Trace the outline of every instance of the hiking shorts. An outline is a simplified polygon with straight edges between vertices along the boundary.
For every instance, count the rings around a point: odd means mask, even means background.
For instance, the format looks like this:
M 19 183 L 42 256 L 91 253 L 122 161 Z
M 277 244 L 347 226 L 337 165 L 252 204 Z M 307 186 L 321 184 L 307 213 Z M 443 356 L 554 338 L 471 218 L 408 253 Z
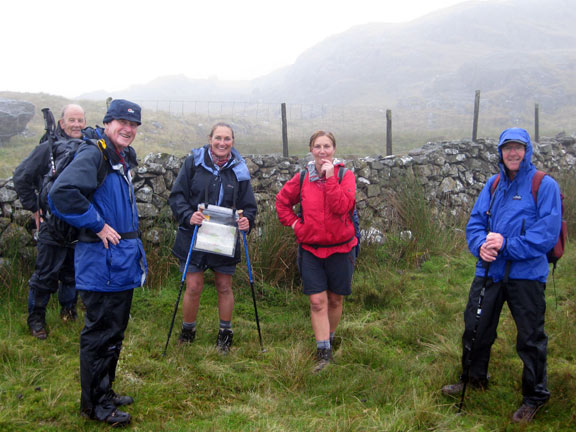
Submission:
M 234 275 L 236 267 L 236 265 L 227 265 L 229 266 L 223 265 L 225 266 L 219 266 L 211 268 L 215 272 L 228 275 Z M 187 273 L 191 273 L 204 272 L 204 269 L 198 267 L 191 263 L 190 262 L 187 269 Z M 180 263 L 180 273 L 183 273 L 185 265 L 185 261 Z
M 316 294 L 328 290 L 336 294 L 346 296 L 351 294 L 351 287 L 355 264 L 355 254 L 354 249 L 347 253 L 335 253 L 326 258 L 319 258 L 299 246 L 298 251 L 298 267 L 301 277 L 303 285 L 303 293 L 307 295 Z

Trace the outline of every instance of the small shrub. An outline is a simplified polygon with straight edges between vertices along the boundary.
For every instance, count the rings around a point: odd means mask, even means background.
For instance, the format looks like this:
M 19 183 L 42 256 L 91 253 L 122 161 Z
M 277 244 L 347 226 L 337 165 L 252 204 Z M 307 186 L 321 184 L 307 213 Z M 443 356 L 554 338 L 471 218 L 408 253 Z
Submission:
M 281 225 L 273 208 L 269 207 L 260 210 L 256 229 L 248 238 L 248 244 L 254 279 L 275 286 L 281 285 L 292 292 L 299 283 L 299 278 L 296 263 L 297 244 L 292 229 Z

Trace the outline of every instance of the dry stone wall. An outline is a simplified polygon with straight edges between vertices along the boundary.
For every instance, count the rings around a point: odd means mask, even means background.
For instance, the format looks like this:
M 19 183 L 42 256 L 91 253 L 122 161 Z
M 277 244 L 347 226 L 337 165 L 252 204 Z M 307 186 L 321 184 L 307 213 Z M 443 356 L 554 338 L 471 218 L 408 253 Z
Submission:
M 361 215 L 361 225 L 363 229 L 372 228 L 380 232 L 386 232 L 394 221 L 392 201 L 397 185 L 411 175 L 422 185 L 427 201 L 440 214 L 469 212 L 478 194 L 489 177 L 497 171 L 497 142 L 490 140 L 481 140 L 477 142 L 461 141 L 429 143 L 404 155 L 384 157 L 376 156 L 346 159 L 347 167 L 355 172 L 357 180 L 357 206 Z M 165 235 L 172 235 L 175 227 L 167 202 L 170 190 L 184 158 L 166 154 L 148 154 L 134 172 L 134 183 L 144 238 L 153 243 L 159 243 Z M 281 186 L 304 167 L 308 159 L 288 158 L 276 155 L 244 155 L 253 178 L 252 183 L 261 210 L 273 207 L 275 196 Z M 0 180 L 0 256 L 13 244 L 27 250 L 34 245 L 32 236 L 33 226 L 30 212 L 23 210 L 13 186 L 12 179 Z M 576 139 L 570 135 L 551 139 L 545 139 L 534 145 L 533 163 L 539 168 L 553 174 L 564 172 L 574 172 L 576 164 Z

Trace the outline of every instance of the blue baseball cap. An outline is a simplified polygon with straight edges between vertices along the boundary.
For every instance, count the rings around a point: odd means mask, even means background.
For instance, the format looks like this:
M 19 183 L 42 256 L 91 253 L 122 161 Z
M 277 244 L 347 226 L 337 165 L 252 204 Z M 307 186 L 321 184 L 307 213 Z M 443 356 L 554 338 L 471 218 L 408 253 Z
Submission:
M 116 99 L 111 102 L 109 106 L 106 114 L 103 120 L 103 123 L 108 123 L 114 120 L 121 119 L 134 122 L 141 126 L 141 108 L 138 104 L 122 99 Z

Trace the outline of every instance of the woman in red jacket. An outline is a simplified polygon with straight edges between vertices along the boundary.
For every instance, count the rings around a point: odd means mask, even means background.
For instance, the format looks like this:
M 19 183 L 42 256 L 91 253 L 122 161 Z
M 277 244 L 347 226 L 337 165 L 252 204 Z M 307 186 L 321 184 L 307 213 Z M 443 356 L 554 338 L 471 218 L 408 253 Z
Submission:
M 315 373 L 321 370 L 332 361 L 332 350 L 331 343 L 342 313 L 343 297 L 351 294 L 351 285 L 355 262 L 354 248 L 357 243 L 354 226 L 350 214 L 355 205 L 355 178 L 353 173 L 347 170 L 342 179 L 338 181 L 338 171 L 344 167 L 343 163 L 334 158 L 336 147 L 336 140 L 331 132 L 317 131 L 310 138 L 310 150 L 314 158 L 306 167 L 306 175 L 301 185 L 299 173 L 286 183 L 276 197 L 276 208 L 279 219 L 282 224 L 293 228 L 298 244 L 298 265 L 303 285 L 303 292 L 309 296 L 312 325 L 317 345 L 317 362 Z M 301 202 L 300 216 L 296 214 L 293 207 Z

